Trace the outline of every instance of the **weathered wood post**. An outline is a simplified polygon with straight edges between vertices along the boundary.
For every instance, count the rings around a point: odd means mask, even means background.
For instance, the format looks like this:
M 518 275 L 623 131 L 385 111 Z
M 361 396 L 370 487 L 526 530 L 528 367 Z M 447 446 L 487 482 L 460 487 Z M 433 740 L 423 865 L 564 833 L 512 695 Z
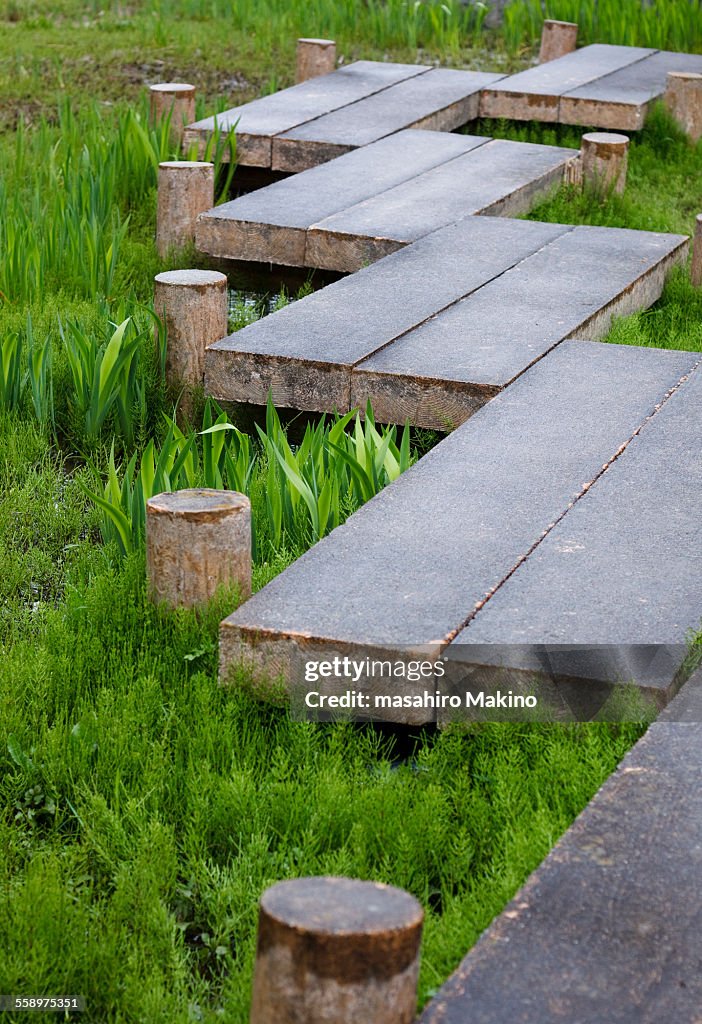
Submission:
M 702 74 L 690 72 L 676 71 L 668 73 L 666 90 L 664 96 L 664 101 L 673 117 L 681 126 L 694 143 L 702 136 Z
M 629 138 L 625 135 L 603 132 L 584 133 L 581 142 L 582 164 L 582 175 L 583 185 L 604 194 L 611 191 L 620 194 L 624 192 L 626 184 L 628 157 Z
M 160 163 L 158 173 L 158 192 L 156 244 L 160 256 L 165 257 L 171 248 L 181 248 L 189 242 L 194 242 L 196 221 L 199 214 L 214 207 L 214 164 L 208 162 L 190 161 L 170 161 Z
M 545 20 L 543 24 L 539 60 L 540 64 L 562 57 L 576 49 L 578 28 L 577 23 L 553 20 Z
M 359 1024 L 410 1024 L 415 1018 L 423 910 L 415 898 L 403 890 L 378 883 L 331 877 L 295 879 L 278 883 L 264 892 L 260 905 L 258 938 L 250 1024 Z
M 170 125 L 173 138 L 180 143 L 185 125 L 192 123 L 195 119 L 195 87 L 187 83 L 158 83 L 150 87 L 150 119 L 152 123 L 158 122 L 170 113 L 171 119 Z
M 694 287 L 702 287 L 702 214 L 698 214 L 696 218 L 695 229 L 692 245 L 691 281 Z
M 151 596 L 156 601 L 165 602 L 172 607 L 195 607 L 203 604 L 212 598 L 220 585 L 237 587 L 242 600 L 251 595 L 251 511 L 249 498 L 235 491 L 203 489 L 189 489 L 156 495 L 148 500 L 146 507 L 146 533 L 147 571 Z
M 314 77 L 330 73 L 335 70 L 336 62 L 336 43 L 332 40 L 305 38 L 300 38 L 297 42 L 297 55 L 296 82 L 300 83 Z
M 204 354 L 207 346 L 226 336 L 228 324 L 227 276 L 219 272 L 199 270 L 177 270 L 156 274 L 154 289 L 154 308 L 157 316 L 164 321 L 167 337 L 166 374 L 169 385 L 182 385 L 190 388 L 201 386 L 204 378 Z

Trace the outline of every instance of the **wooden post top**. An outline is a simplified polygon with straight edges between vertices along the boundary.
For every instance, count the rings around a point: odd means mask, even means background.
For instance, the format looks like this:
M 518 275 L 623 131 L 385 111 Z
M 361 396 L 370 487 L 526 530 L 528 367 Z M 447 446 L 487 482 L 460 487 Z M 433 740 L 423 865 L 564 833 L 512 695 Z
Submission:
M 293 928 L 332 936 L 347 937 L 357 934 L 361 935 L 383 934 L 389 931 L 421 925 L 423 918 L 423 909 L 414 897 L 402 889 L 382 883 L 330 876 L 297 878 L 280 882 L 266 890 L 261 899 L 261 906 L 270 916 Z
M 175 83 L 169 82 L 167 83 L 158 83 L 150 86 L 150 90 L 153 92 L 161 92 L 170 94 L 195 92 L 195 86 L 189 83 Z
M 163 161 L 159 163 L 159 168 L 174 169 L 179 169 L 210 168 L 214 168 L 214 163 L 206 161 L 184 160 L 173 160 L 171 161 Z
M 162 272 L 156 275 L 154 279 L 157 284 L 184 287 L 203 288 L 210 287 L 227 287 L 227 278 L 225 274 L 219 272 L 194 269 L 182 269 Z
M 417 957 L 423 921 L 423 909 L 414 897 L 399 888 L 379 883 L 336 877 L 313 877 L 283 881 L 269 888 L 261 897 L 258 947 L 260 955 L 272 946 L 289 946 L 294 962 L 307 966 L 317 976 L 334 977 L 348 982 L 361 980 L 369 976 L 391 977 L 405 970 Z
M 668 79 L 675 78 L 673 79 L 694 80 L 702 80 L 702 74 L 691 71 L 670 71 L 666 74 Z
M 578 24 L 570 22 L 553 19 L 545 19 L 543 23 L 544 27 L 549 26 L 556 26 L 566 28 L 578 28 Z
M 302 37 L 297 40 L 297 44 L 308 44 L 323 47 L 335 46 L 335 41 L 333 40 L 317 38 Z
M 601 145 L 611 147 L 627 147 L 630 141 L 628 136 L 622 134 L 606 132 L 593 132 L 582 135 L 582 141 L 594 145 Z
M 211 518 L 218 518 L 231 512 L 238 512 L 251 506 L 247 496 L 235 491 L 204 488 L 195 488 L 162 493 L 154 496 L 147 501 L 147 511 L 154 516 L 160 514 L 201 521 Z

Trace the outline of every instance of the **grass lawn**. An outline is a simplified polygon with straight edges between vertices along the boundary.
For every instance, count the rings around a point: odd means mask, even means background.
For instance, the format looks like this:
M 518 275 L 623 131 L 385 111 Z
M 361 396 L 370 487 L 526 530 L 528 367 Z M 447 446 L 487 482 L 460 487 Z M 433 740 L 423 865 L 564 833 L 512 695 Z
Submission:
M 87 995 L 90 1021 L 246 1021 L 258 897 L 272 881 L 301 874 L 339 873 L 394 882 L 418 895 L 428 912 L 421 985 L 422 1000 L 437 987 L 527 874 L 534 868 L 639 734 L 639 727 L 495 725 L 471 733 L 418 736 L 410 760 L 396 765 L 391 740 L 371 729 L 290 722 L 286 713 L 217 687 L 216 627 L 229 603 L 225 600 L 205 617 L 159 613 L 145 599 L 141 554 L 116 565 L 112 553 L 95 543 L 94 524 L 75 481 L 64 479 L 46 445 L 31 430 L 5 419 L 0 437 L 2 472 L 0 523 L 3 564 L 9 566 L 2 597 L 0 845 L 0 987 L 3 992 L 75 992 Z
M 284 877 L 333 872 L 391 882 L 413 891 L 427 909 L 419 999 L 426 1001 L 641 734 L 644 725 L 497 725 L 412 735 L 362 727 L 291 722 L 284 709 L 258 704 L 244 692 L 222 691 L 217 684 L 217 625 L 236 599 L 226 594 L 203 614 L 167 613 L 151 606 L 145 594 L 143 546 L 137 532 L 126 545 L 85 493 L 109 472 L 112 451 L 119 482 L 133 453 L 136 470 L 173 440 L 163 415 L 172 411 L 148 312 L 154 274 L 163 268 L 154 249 L 155 163 L 169 155 L 168 140 L 145 127 L 144 82 L 187 79 L 199 86 L 201 114 L 290 83 L 296 35 L 336 35 L 344 58 L 385 57 L 510 68 L 525 64 L 536 29 L 523 27 L 500 39 L 480 31 L 466 38 L 466 13 L 429 4 L 372 3 L 340 2 L 238 4 L 234 14 L 194 0 L 100 7 L 71 0 L 3 0 L 0 14 L 0 565 L 0 994 L 85 994 L 88 1020 L 100 1024 L 247 1020 L 258 897 L 266 886 Z M 660 110 L 631 146 L 627 195 L 600 202 L 565 188 L 530 214 L 536 219 L 688 232 L 702 207 L 701 146 L 690 147 Z M 260 587 L 315 539 L 305 503 L 286 492 L 272 454 L 250 438 L 250 488 L 259 533 L 255 586 Z M 681 270 L 653 310 L 615 323 L 608 340 L 702 350 L 702 298 Z M 114 392 L 101 420 L 71 358 L 85 341 L 88 362 L 102 351 L 115 325 L 130 317 L 135 360 L 126 399 Z M 472 131 L 577 146 L 580 132 L 488 123 Z M 418 457 L 436 438 L 414 431 L 405 447 L 397 433 L 398 464 Z M 335 505 L 341 519 L 363 500 L 346 478 Z M 208 471 L 205 440 L 193 438 L 200 460 L 192 470 L 199 481 Z M 252 312 L 235 301 L 233 319 L 242 325 Z M 243 434 L 230 450 L 233 465 L 246 443 Z

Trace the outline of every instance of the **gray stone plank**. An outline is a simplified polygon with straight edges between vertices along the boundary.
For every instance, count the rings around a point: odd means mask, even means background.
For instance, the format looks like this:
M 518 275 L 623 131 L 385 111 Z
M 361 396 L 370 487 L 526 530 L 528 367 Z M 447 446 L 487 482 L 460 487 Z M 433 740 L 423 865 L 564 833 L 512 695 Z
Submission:
M 449 132 L 477 117 L 480 89 L 504 77 L 497 74 L 439 68 L 434 68 L 424 74 L 408 79 L 366 98 L 279 135 L 273 140 L 272 167 L 277 170 L 297 172 L 331 159 L 351 149 L 368 145 L 385 136 L 413 126 Z
M 699 1024 L 702 1001 L 702 975 L 699 951 L 699 881 L 702 868 L 702 790 L 700 786 L 702 727 L 699 718 L 685 720 L 685 711 L 695 699 L 701 707 L 702 674 L 697 672 L 659 720 L 655 722 L 497 919 L 492 923 L 419 1018 L 419 1024 L 490 1024 L 509 1020 L 515 1024 L 550 1024 L 604 1022 L 608 1024 Z M 678 713 L 678 702 L 687 702 Z
M 702 369 L 697 369 L 669 398 L 565 518 L 558 523 L 525 562 L 480 611 L 455 641 L 469 653 L 470 643 L 589 644 L 678 644 L 702 626 Z M 699 360 L 699 354 L 688 354 L 689 363 Z
M 313 225 L 308 232 L 305 260 L 308 266 L 345 271 L 353 271 L 394 251 L 399 247 L 466 216 L 483 213 L 515 216 L 529 210 L 536 195 L 545 193 L 564 178 L 568 166 L 578 158 L 580 151 L 494 139 L 481 147 L 409 179 L 381 194 L 367 199 Z
M 201 251 L 223 258 L 269 262 L 292 266 L 305 266 L 306 231 L 312 225 L 371 196 L 376 196 L 404 181 L 489 142 L 487 138 L 409 129 L 339 158 L 332 163 L 319 166 L 250 193 L 216 207 L 200 216 L 197 226 L 196 244 Z
M 369 398 L 379 421 L 402 422 L 407 418 L 415 424 L 442 429 L 448 420 L 459 423 L 474 411 L 475 405 L 511 382 L 530 365 L 564 339 L 577 333 L 596 339 L 607 333 L 613 314 L 624 315 L 651 305 L 661 293 L 666 275 L 673 262 L 684 260 L 688 246 L 686 237 L 629 230 L 582 226 L 564 234 L 496 279 L 383 348 L 353 368 L 351 404 L 363 406 Z
M 276 405 L 320 411 L 349 409 L 351 366 L 454 301 L 478 288 L 571 228 L 556 225 L 488 218 L 469 218 L 433 234 L 375 264 L 296 302 L 209 347 L 206 353 L 206 390 L 217 399 L 265 403 L 270 387 Z
M 462 702 L 457 710 L 439 708 L 437 717 L 440 725 L 457 720 L 495 719 L 495 709 L 466 707 L 465 694 L 514 693 L 536 696 L 538 703 L 532 717 L 540 720 L 573 721 L 640 719 L 649 714 L 655 714 L 675 693 L 688 673 L 689 652 L 685 643 L 669 644 L 630 643 L 610 644 L 594 641 L 587 644 L 493 643 L 470 642 L 469 626 L 449 646 L 444 654 L 445 674 L 443 684 L 447 693 L 457 694 Z M 498 718 L 520 720 L 530 716 L 521 706 L 503 708 L 496 713 Z M 606 606 L 607 592 L 600 595 Z M 501 589 L 509 588 L 509 578 Z M 635 687 L 635 695 L 630 692 L 631 685 Z
M 702 668 L 699 668 L 701 651 L 698 646 L 693 652 L 693 661 L 695 670 L 674 699 L 663 711 L 657 721 L 661 723 L 666 722 L 702 723 Z
M 282 674 L 290 685 L 299 680 L 300 658 L 382 652 L 449 644 L 472 613 L 528 553 L 550 524 L 563 514 L 690 367 L 691 354 L 569 340 L 536 365 L 398 479 L 223 622 L 220 635 L 220 663 L 223 677 L 242 656 L 259 673 Z
M 672 71 L 690 71 L 702 74 L 702 56 L 664 51 L 658 51 L 644 59 L 569 92 L 561 97 L 559 119 L 561 123 L 570 124 L 590 125 L 619 130 L 636 130 L 642 128 L 650 100 L 662 96 L 666 88 L 667 72 Z
M 481 97 L 480 115 L 486 117 L 522 119 L 555 122 L 559 120 L 560 97 L 586 84 L 636 62 L 656 52 L 652 49 L 601 44 L 593 44 L 556 59 L 506 78 L 484 90 Z
M 633 643 L 544 644 L 548 662 L 549 675 L 560 682 L 567 695 L 568 704 L 577 718 L 593 718 L 592 711 L 600 712 L 597 695 L 593 701 L 588 695 L 600 686 L 603 699 L 610 698 L 613 687 L 633 684 L 648 701 L 652 711 L 656 711 L 673 696 L 682 681 L 688 654 L 684 634 L 680 634 L 679 641 L 675 643 L 659 644 L 654 641 L 648 642 L 638 633 Z M 610 595 L 606 591 L 600 598 L 604 607 Z
M 184 139 L 185 148 L 194 143 L 204 146 L 217 124 L 224 132 L 236 126 L 237 136 L 237 160 L 241 165 L 271 167 L 271 137 L 393 85 L 400 81 L 427 72 L 430 68 L 423 66 L 367 61 L 357 61 L 327 75 L 315 77 L 297 85 L 194 123 L 186 128 Z

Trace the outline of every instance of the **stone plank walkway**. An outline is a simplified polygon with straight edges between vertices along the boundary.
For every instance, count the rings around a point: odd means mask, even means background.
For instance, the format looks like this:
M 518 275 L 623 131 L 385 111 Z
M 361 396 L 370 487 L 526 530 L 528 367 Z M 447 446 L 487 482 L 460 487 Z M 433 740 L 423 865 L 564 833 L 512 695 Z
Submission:
M 362 657 L 446 650 L 482 606 L 489 610 L 491 594 L 508 593 L 509 578 L 525 570 L 556 522 L 568 527 L 570 515 L 597 503 L 598 490 L 606 490 L 625 449 L 640 430 L 642 439 L 667 407 L 666 398 L 674 388 L 699 387 L 687 380 L 700 355 L 572 340 L 562 344 L 442 442 L 411 469 L 221 623 L 220 665 L 223 678 L 240 658 L 258 675 L 281 676 L 291 685 L 304 679 L 303 660 L 348 655 Z M 652 572 L 666 575 L 670 551 L 677 545 L 690 562 L 697 557 L 699 510 L 689 506 L 687 514 L 661 521 L 656 544 L 647 552 L 649 535 L 635 532 Z M 601 634 L 612 638 L 619 602 L 617 586 L 601 586 L 583 634 L 586 642 L 599 643 Z M 689 617 L 665 632 L 682 644 L 702 605 L 702 576 L 688 572 Z M 388 717 L 410 722 L 426 721 L 431 711 L 388 711 Z M 546 607 L 541 622 L 544 642 L 553 633 L 547 593 L 533 599 Z M 652 446 L 647 472 L 653 480 L 668 453 Z M 621 618 L 616 642 L 631 642 L 629 622 Z M 686 438 L 692 451 L 701 438 L 690 425 Z M 501 641 L 518 643 L 522 638 L 505 631 Z M 541 635 L 529 634 L 530 643 L 540 643 Z M 670 695 L 669 679 L 660 700 Z M 412 691 L 412 684 L 403 683 L 403 692 Z
M 240 165 L 295 171 L 306 169 L 349 149 L 364 145 L 405 128 L 416 126 L 450 131 L 477 117 L 481 89 L 503 76 L 491 73 L 438 69 L 429 66 L 396 64 L 388 62 L 358 61 L 334 71 L 189 125 L 184 133 L 184 148 L 196 145 L 201 155 L 216 126 L 225 131 L 237 127 L 237 160 Z
M 702 56 L 644 48 L 592 44 L 562 57 L 508 77 L 498 74 L 361 60 L 332 72 L 188 125 L 184 138 L 185 146 L 196 145 L 201 156 L 216 124 L 223 131 L 237 127 L 237 159 L 240 164 L 296 173 L 410 127 L 451 131 L 480 116 L 570 124 L 620 130 L 640 130 L 652 101 L 663 95 L 668 71 L 702 72 Z
M 481 88 L 498 80 L 501 76 L 494 74 L 433 67 L 425 73 L 403 81 L 380 92 L 302 125 L 275 137 L 272 144 L 272 170 L 297 172 L 324 162 L 351 150 L 368 145 L 380 139 L 410 127 L 449 132 L 477 118 L 478 114 Z
M 578 150 L 416 130 L 407 130 L 334 160 L 221 205 L 201 215 L 197 227 L 197 246 L 201 251 L 217 257 L 352 272 L 444 226 L 475 214 L 513 216 L 526 212 L 534 202 L 573 173 L 580 156 Z
M 612 316 L 628 314 L 657 300 L 671 264 L 684 260 L 687 249 L 686 237 L 597 227 L 575 227 L 487 217 L 467 217 L 293 304 L 212 345 L 206 352 L 206 391 L 219 400 L 265 404 L 269 391 L 278 406 L 321 412 L 343 411 L 372 402 L 377 420 L 446 429 L 463 421 L 564 339 L 577 334 L 597 339 L 607 332 Z
M 269 262 L 290 266 L 306 266 L 307 233 L 312 225 L 366 200 L 487 143 L 487 138 L 429 132 L 418 130 L 407 130 L 339 158 L 327 165 L 322 165 L 222 204 L 201 215 L 197 225 L 197 246 L 206 253 L 222 258 Z
M 199 248 L 216 257 L 357 272 L 210 346 L 206 354 L 205 390 L 220 400 L 264 404 L 270 393 L 278 406 L 318 412 L 345 411 L 372 402 L 377 420 L 443 429 L 462 425 L 419 463 L 222 623 L 220 645 L 222 677 L 242 658 L 257 675 L 300 683 L 305 659 L 443 653 L 454 680 L 486 683 L 538 677 L 553 713 L 589 717 L 610 694 L 613 683 L 630 680 L 662 707 L 680 684 L 686 638 L 699 624 L 702 584 L 690 567 L 699 547 L 699 450 L 702 371 L 689 353 L 599 345 L 613 318 L 647 307 L 659 297 L 669 268 L 686 260 L 687 239 L 682 236 L 511 220 L 554 184 L 577 177 L 578 152 L 448 133 L 477 115 L 637 129 L 670 70 L 702 71 L 702 57 L 598 44 L 510 78 L 364 61 L 218 116 L 221 127 L 237 125 L 240 162 L 300 174 L 203 214 L 196 229 Z M 406 722 L 445 721 L 443 711 L 392 708 L 385 717 Z M 211 118 L 188 128 L 185 140 L 202 146 L 214 127 Z
M 580 502 L 553 529 L 530 558 L 490 600 L 457 639 L 456 643 L 501 643 L 505 638 L 520 643 L 587 644 L 592 638 L 592 622 L 600 618 L 598 605 L 606 588 L 617 594 L 617 604 L 598 632 L 599 644 L 619 643 L 624 635 L 637 644 L 678 644 L 689 630 L 700 624 L 699 579 L 702 562 L 702 461 L 699 444 L 702 433 L 702 373 L 696 371 L 645 424 L 584 502 Z
M 501 118 L 579 125 L 628 131 L 642 128 L 650 103 L 664 94 L 668 71 L 702 72 L 702 56 L 641 48 L 593 44 L 562 57 L 501 80 L 487 87 L 481 95 L 480 113 L 482 117 Z
M 702 789 L 700 784 L 702 737 L 702 671 L 698 671 L 636 746 L 497 919 L 489 927 L 419 1018 L 419 1024 L 492 1024 L 558 1024 L 595 1021 L 610 1024 L 699 1024 L 702 1001 L 702 976 L 699 959 L 699 885 L 702 842 Z

